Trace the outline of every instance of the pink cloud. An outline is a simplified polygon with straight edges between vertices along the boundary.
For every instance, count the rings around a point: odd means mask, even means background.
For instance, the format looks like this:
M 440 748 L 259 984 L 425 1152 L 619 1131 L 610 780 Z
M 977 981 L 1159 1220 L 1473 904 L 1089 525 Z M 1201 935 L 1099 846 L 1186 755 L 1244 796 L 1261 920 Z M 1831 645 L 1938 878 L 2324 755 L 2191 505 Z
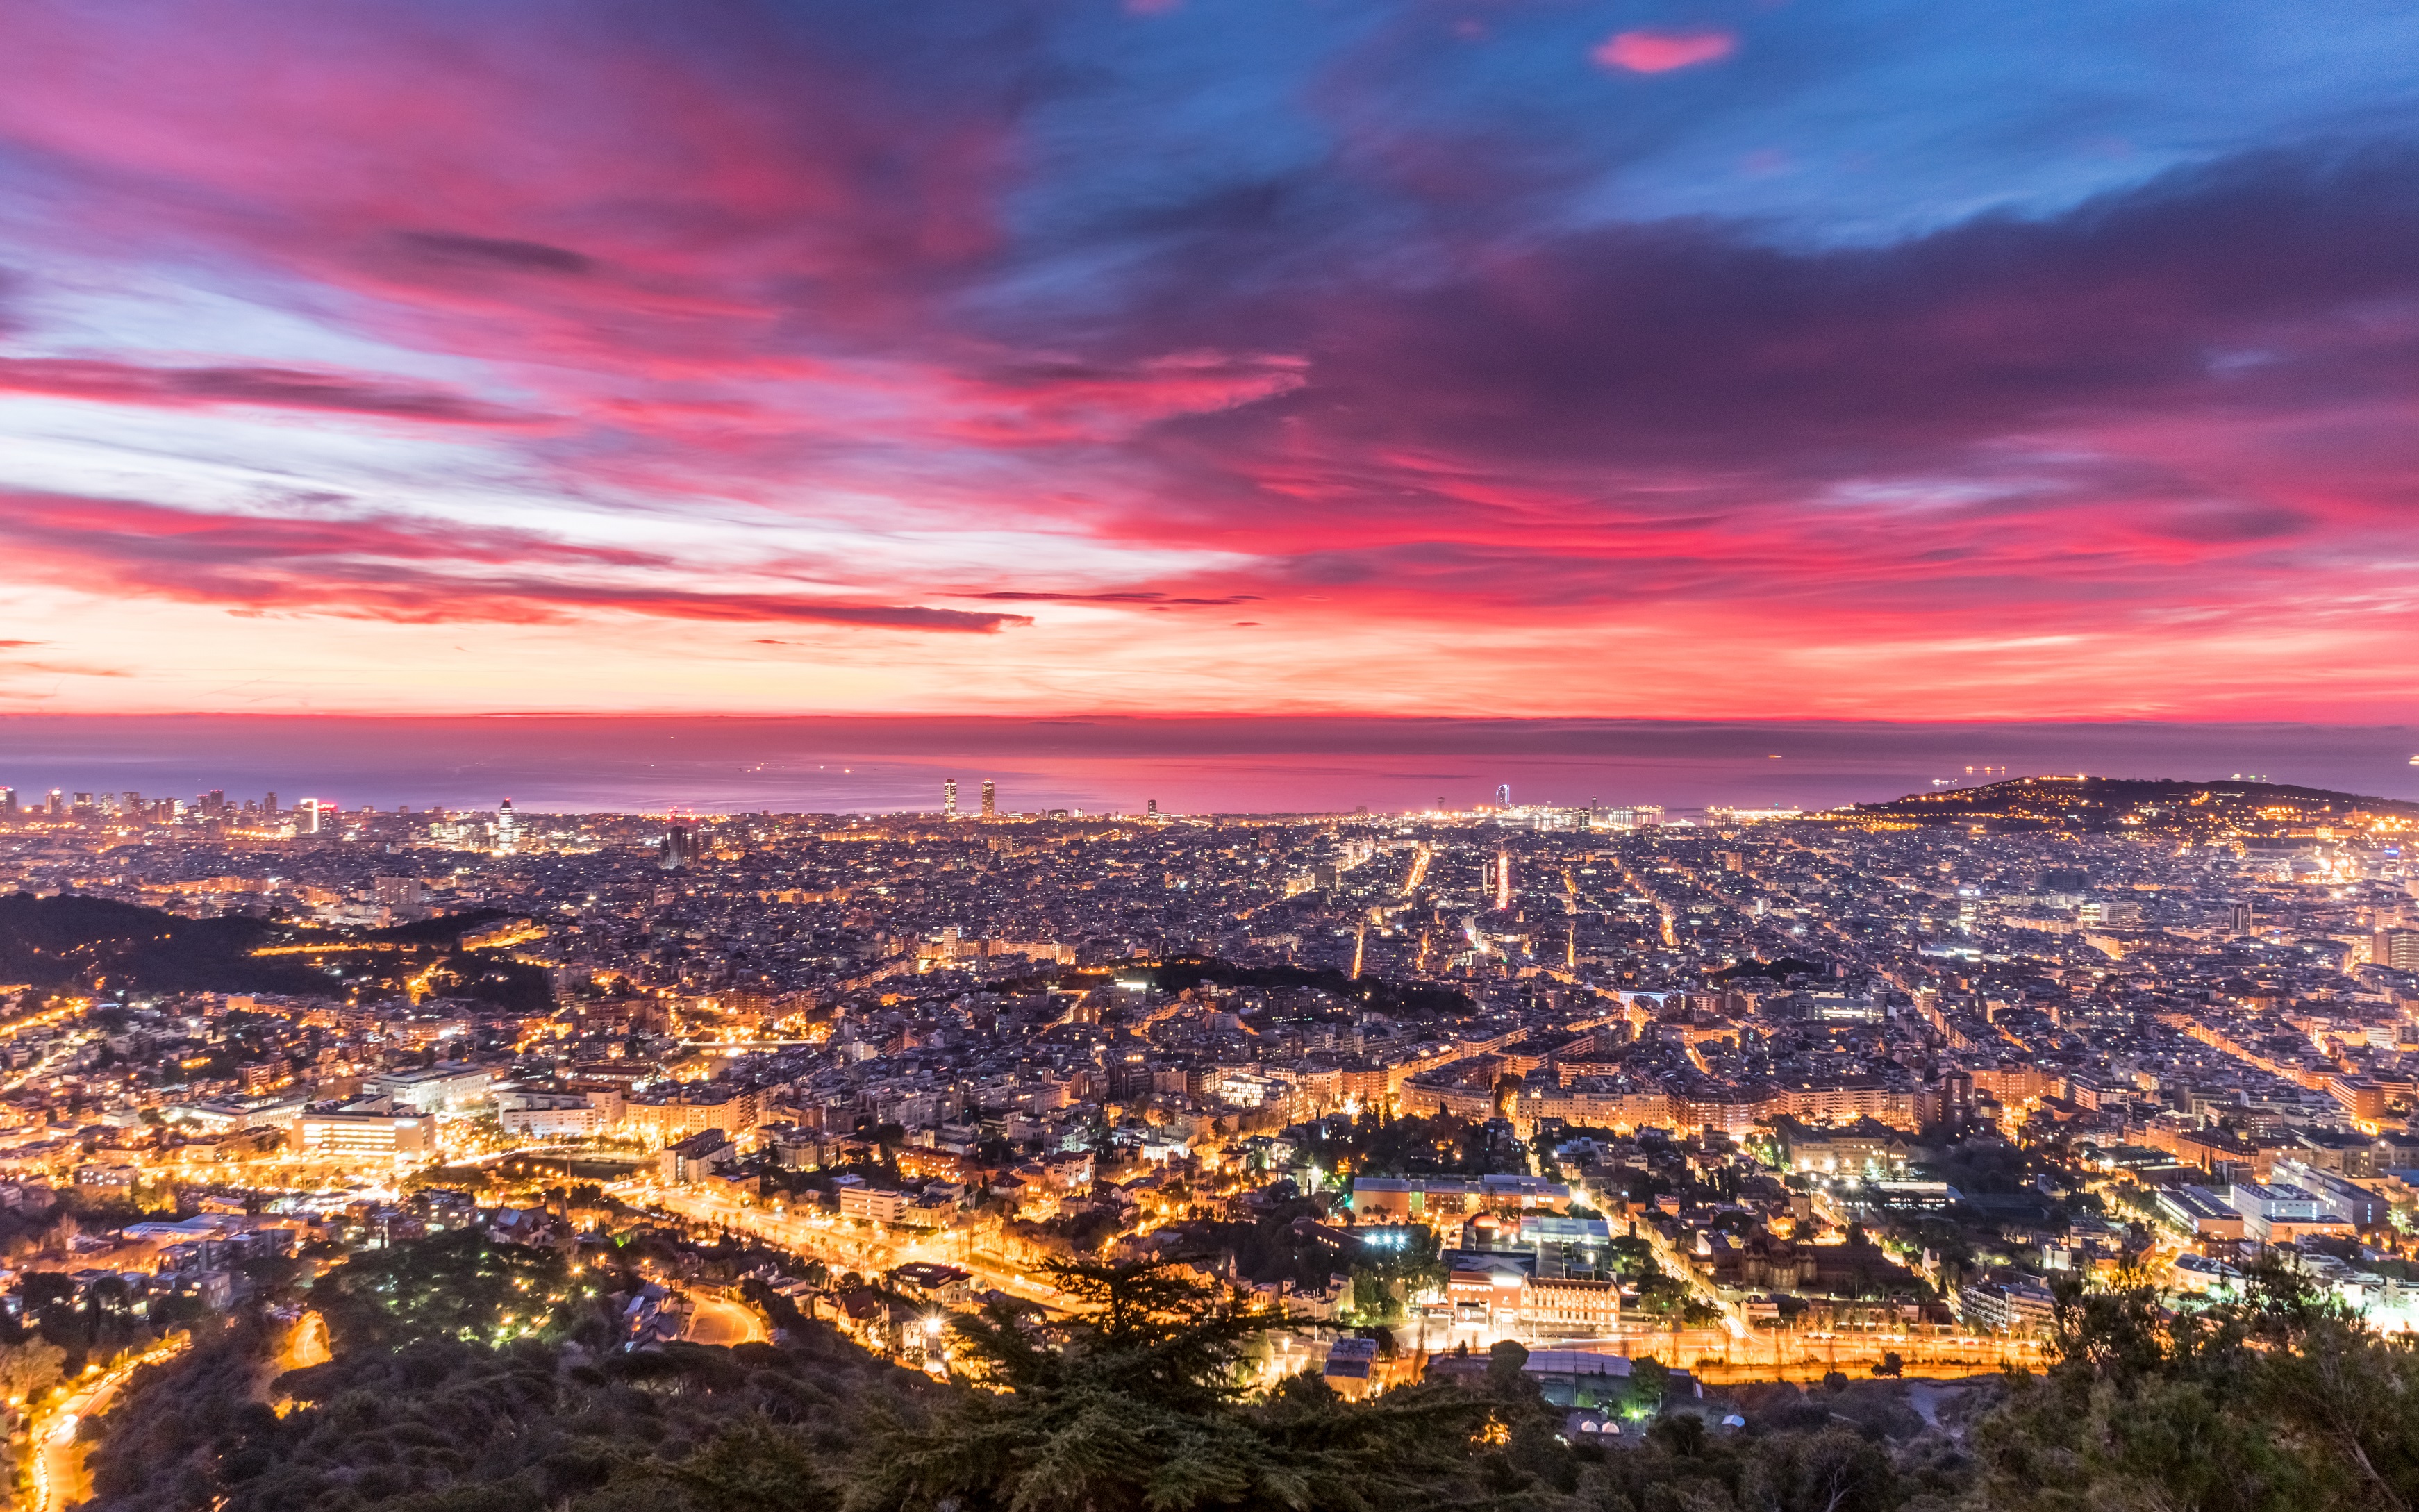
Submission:
M 537 418 L 439 390 L 375 378 L 319 370 L 248 365 L 155 367 L 115 361 L 0 358 L 0 392 L 168 409 L 234 406 L 336 412 L 430 424 L 484 426 L 524 426 L 544 422 Z
M 1060 315 L 1010 213 L 1049 160 L 1020 92 L 737 19 L 620 30 L 497 5 L 471 26 L 408 4 L 223 6 L 133 0 L 123 9 L 31 2 L 0 8 L 0 54 L 45 59 L 0 96 L 0 147 L 59 175 L 57 248 L 212 262 L 378 342 L 447 356 L 455 385 L 223 352 L 98 348 L 74 332 L 76 357 L 0 357 L 0 391 L 156 409 L 236 407 L 377 421 L 382 452 L 442 472 L 468 436 L 582 523 L 564 537 L 409 517 L 410 496 L 212 512 L 115 501 L 116 475 L 0 498 L 0 556 L 11 579 L 257 617 L 500 625 L 701 624 L 995 631 L 1052 604 L 1031 634 L 866 659 L 912 698 L 947 660 L 948 697 L 1322 702 L 1583 700 L 1589 711 L 1808 713 L 2126 712 L 2146 686 L 2202 711 L 2376 668 L 2346 699 L 2408 707 L 2393 638 L 2419 636 L 2401 596 L 2359 588 L 2383 554 L 2419 550 L 2405 498 L 2419 458 L 2406 407 L 2418 380 L 2419 197 L 2409 162 L 2187 178 L 2044 221 L 1988 220 L 1885 247 L 1793 251 L 1704 223 L 1540 227 L 1530 216 L 1566 193 L 1557 166 L 1487 131 L 1344 109 L 1343 177 L 1086 217 L 1084 297 Z M 766 561 L 756 523 L 805 520 L 930 532 L 947 550 L 837 562 Z M 1730 31 L 1624 31 L 1592 53 L 1603 68 L 1655 74 L 1730 57 Z M 693 511 L 697 542 L 649 549 L 581 544 L 676 539 L 613 517 Z M 1217 608 L 1247 605 L 1271 635 L 1204 649 Z M 1354 248 L 1349 205 L 1389 197 L 1381 254 Z
M 1718 61 L 1733 54 L 1738 39 L 1731 32 L 1711 29 L 1682 32 L 1635 30 L 1616 34 L 1591 54 L 1599 66 L 1641 73 L 1658 73 Z
M 0 540 L 19 576 L 154 598 L 222 607 L 240 614 L 286 613 L 398 623 L 561 624 L 597 610 L 705 624 L 789 623 L 924 631 L 989 633 L 1032 622 L 1020 614 L 851 601 L 817 594 L 706 589 L 673 559 L 627 549 L 575 545 L 516 530 L 474 529 L 378 515 L 318 517 L 205 514 L 132 501 L 0 491 Z

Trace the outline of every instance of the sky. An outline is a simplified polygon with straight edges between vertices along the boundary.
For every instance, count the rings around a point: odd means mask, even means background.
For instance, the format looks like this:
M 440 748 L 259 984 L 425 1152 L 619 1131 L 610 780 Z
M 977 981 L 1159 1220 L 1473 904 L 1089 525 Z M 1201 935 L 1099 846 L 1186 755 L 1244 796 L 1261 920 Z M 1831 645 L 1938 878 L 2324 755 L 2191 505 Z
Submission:
M 2419 717 L 2419 8 L 2361 0 L 2054 0 L 1983 8 L 1894 0 L 11 0 L 0 25 L 0 711 L 12 714 L 1324 715 L 1693 719 L 2300 721 L 2392 727 Z

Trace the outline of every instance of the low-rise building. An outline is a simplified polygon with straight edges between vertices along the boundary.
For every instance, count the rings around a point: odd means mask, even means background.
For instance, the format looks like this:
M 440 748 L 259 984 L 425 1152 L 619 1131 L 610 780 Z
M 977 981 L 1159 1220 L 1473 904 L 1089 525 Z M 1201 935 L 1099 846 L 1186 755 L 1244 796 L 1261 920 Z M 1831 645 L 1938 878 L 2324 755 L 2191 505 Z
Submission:
M 1536 1333 L 1579 1336 L 1608 1335 L 1617 1331 L 1622 1312 L 1619 1283 L 1611 1281 L 1531 1276 L 1520 1289 L 1519 1320 Z
M 717 1129 L 707 1129 L 690 1135 L 665 1148 L 658 1155 L 660 1180 L 668 1186 L 695 1184 L 733 1158 L 737 1151 L 728 1134 Z
M 899 1223 L 905 1211 L 905 1195 L 894 1189 L 875 1187 L 857 1177 L 840 1177 L 836 1182 L 840 1215 L 845 1219 L 860 1219 L 886 1225 Z

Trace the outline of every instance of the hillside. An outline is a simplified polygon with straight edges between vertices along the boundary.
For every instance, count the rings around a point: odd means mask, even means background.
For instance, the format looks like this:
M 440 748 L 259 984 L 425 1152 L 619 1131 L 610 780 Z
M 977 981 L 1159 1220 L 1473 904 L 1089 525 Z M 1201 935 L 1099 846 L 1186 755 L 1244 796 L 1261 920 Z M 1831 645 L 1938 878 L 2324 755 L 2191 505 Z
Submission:
M 1368 1400 L 1345 1400 L 1309 1369 L 1272 1382 L 1249 1368 L 1257 1337 L 1279 1321 L 1166 1267 L 1060 1266 L 1053 1273 L 1085 1306 L 1053 1324 L 1004 1304 L 948 1320 L 948 1381 L 892 1365 L 779 1300 L 776 1344 L 624 1346 L 626 1306 L 652 1271 L 692 1270 L 710 1287 L 775 1258 L 651 1231 L 525 1249 L 468 1229 L 352 1256 L 276 1302 L 321 1312 L 332 1357 L 277 1376 L 279 1329 L 264 1306 L 201 1334 L 196 1349 L 138 1373 L 118 1408 L 85 1424 L 97 1512 L 1250 1512 L 1458 1508 L 1504 1512 L 2037 1512 L 2192 1506 L 2208 1512 L 2406 1511 L 2419 1496 L 2419 1421 L 2401 1408 L 2419 1385 L 2411 1351 L 2315 1297 L 2296 1270 L 2270 1260 L 2245 1270 L 2242 1296 L 2175 1310 L 2149 1285 L 2061 1283 L 2046 1372 L 1922 1386 L 1929 1415 L 1899 1380 L 1741 1386 L 1706 1396 L 1642 1355 L 1596 1412 L 1553 1404 L 1526 1348 L 1510 1341 Z
M 489 909 L 445 916 L 384 930 L 347 933 L 246 916 L 194 919 L 151 908 L 74 894 L 42 897 L 22 892 L 0 896 L 0 983 L 22 983 L 43 989 L 63 987 L 315 995 L 343 992 L 343 980 L 302 954 L 254 955 L 262 947 L 359 941 L 390 942 L 402 949 L 391 956 L 329 956 L 351 977 L 387 985 L 399 964 L 452 957 L 464 932 L 509 916 Z M 462 995 L 507 1001 L 546 1000 L 544 972 L 478 953 L 462 958 L 479 963 Z
M 293 961 L 254 959 L 248 953 L 275 935 L 278 925 L 249 918 L 189 918 L 145 907 L 76 895 L 38 897 L 23 892 L 0 897 L 0 980 L 49 987 L 138 984 L 160 991 L 327 992 L 328 977 Z
M 2047 776 L 2018 778 L 1976 787 L 1910 795 L 1886 803 L 1849 806 L 1826 816 L 1837 820 L 2099 832 L 2124 829 L 2204 836 L 2284 837 L 2325 827 L 2339 833 L 2387 831 L 2419 825 L 2419 804 L 2291 785 L 2236 780 L 2212 781 Z

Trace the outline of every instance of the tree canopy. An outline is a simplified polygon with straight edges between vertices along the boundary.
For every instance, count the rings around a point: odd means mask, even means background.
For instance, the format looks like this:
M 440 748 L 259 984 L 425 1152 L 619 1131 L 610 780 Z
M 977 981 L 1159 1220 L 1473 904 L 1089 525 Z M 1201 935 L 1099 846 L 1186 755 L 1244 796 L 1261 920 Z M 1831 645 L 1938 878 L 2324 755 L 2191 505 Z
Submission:
M 2419 1350 L 2372 1331 L 2281 1264 L 2255 1268 L 2238 1295 L 2178 1310 L 2141 1276 L 2060 1292 L 2047 1372 L 1924 1387 L 1836 1372 L 1816 1388 L 1769 1382 L 1699 1399 L 1677 1371 L 1636 1361 L 1647 1417 L 1590 1435 L 1544 1396 L 1525 1350 L 1507 1343 L 1455 1383 L 1400 1384 L 1369 1400 L 1347 1400 L 1309 1371 L 1268 1382 L 1266 1333 L 1295 1322 L 1175 1263 L 1059 1262 L 1052 1277 L 1081 1307 L 1061 1320 L 1004 1303 L 953 1320 L 955 1379 L 942 1382 L 877 1359 L 761 1284 L 747 1289 L 779 1327 L 778 1344 L 623 1348 L 610 1321 L 635 1273 L 458 1233 L 354 1257 L 311 1293 L 330 1319 L 333 1358 L 278 1376 L 274 1327 L 265 1315 L 214 1335 L 175 1363 L 147 1368 L 98 1428 L 95 1512 L 1207 1512 L 1487 1508 L 1516 1512 L 2406 1512 L 2419 1497 Z M 586 1278 L 602 1295 L 547 1290 Z M 536 1320 L 505 1337 L 503 1317 Z

